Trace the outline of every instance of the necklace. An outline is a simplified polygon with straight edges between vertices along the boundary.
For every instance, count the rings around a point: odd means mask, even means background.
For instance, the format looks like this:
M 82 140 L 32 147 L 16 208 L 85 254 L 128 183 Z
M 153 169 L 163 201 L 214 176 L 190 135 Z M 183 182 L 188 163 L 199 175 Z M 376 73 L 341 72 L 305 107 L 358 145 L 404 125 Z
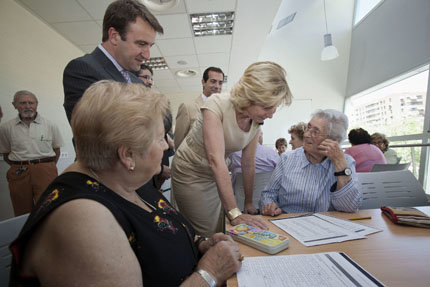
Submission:
M 135 191 L 136 194 L 140 200 L 153 210 L 157 210 L 156 209 L 153 205 L 149 203 L 145 200 Z M 100 182 L 99 176 L 96 173 L 93 169 L 89 168 L 90 173 L 95 177 L 96 180 Z
M 151 204 L 145 200 L 136 192 L 136 193 L 140 200 L 153 210 L 156 210 L 156 208 Z
M 100 181 L 99 177 L 98 176 L 93 170 L 94 169 L 89 168 L 89 170 L 93 176 L 98 180 L 96 181 Z

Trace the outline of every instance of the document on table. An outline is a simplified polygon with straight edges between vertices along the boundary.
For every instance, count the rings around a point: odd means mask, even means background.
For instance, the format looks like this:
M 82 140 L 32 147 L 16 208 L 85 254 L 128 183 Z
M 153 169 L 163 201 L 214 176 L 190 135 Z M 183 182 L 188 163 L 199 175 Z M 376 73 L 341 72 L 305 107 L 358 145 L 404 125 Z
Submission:
M 273 286 L 286 287 L 290 286 L 294 287 L 329 286 L 337 286 L 341 287 L 348 286 L 385 286 L 345 254 L 340 252 L 323 253 L 280 256 L 246 257 L 242 263 L 242 268 L 237 272 L 238 287 L 269 287 Z
M 273 223 L 295 238 L 306 246 L 311 246 L 341 242 L 351 240 L 366 238 L 365 235 L 380 231 L 380 229 L 376 229 L 371 227 L 333 217 L 315 213 L 302 216 L 271 220 L 272 224 Z

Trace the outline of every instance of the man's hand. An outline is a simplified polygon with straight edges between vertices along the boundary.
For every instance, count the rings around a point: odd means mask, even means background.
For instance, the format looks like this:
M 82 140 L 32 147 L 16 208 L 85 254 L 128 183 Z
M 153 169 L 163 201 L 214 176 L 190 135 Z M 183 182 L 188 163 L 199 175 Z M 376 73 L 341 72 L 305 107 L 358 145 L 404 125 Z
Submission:
M 258 214 L 258 210 L 256 209 L 252 203 L 248 204 L 245 204 L 244 211 L 244 213 L 253 215 L 257 215 Z
M 280 215 L 282 212 L 282 210 L 278 207 L 276 203 L 268 203 L 270 204 L 266 204 L 261 211 L 262 215 L 275 216 Z

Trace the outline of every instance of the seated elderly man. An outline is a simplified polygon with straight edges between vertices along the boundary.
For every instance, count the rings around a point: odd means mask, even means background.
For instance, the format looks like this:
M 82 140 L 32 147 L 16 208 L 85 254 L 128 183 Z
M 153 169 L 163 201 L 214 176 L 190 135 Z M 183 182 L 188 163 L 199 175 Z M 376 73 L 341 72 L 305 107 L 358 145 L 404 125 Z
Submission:
M 344 114 L 335 110 L 317 110 L 313 115 L 305 130 L 303 147 L 298 148 L 290 153 L 282 155 L 266 188 L 262 193 L 260 206 L 263 215 L 275 216 L 283 213 L 310 212 L 319 212 L 331 210 L 354 212 L 361 206 L 362 196 L 357 180 L 354 159 L 348 155 L 344 155 L 338 144 L 344 140 L 348 126 L 348 119 Z

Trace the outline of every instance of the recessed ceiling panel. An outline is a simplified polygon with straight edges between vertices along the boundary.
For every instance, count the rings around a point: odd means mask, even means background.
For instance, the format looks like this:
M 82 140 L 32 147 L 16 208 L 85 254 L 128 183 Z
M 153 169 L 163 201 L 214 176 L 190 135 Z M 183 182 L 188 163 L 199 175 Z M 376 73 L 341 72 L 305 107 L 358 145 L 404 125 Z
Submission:
M 162 15 L 156 16 L 162 26 L 164 30 L 164 34 L 156 36 L 160 39 L 181 38 L 190 38 L 192 35 L 190 29 L 189 19 L 188 15 L 184 13 L 185 14 Z
M 183 38 L 181 39 L 175 39 L 159 40 L 157 41 L 157 45 L 163 55 L 167 56 L 186 55 L 195 54 L 194 44 L 193 43 L 193 39 L 191 38 Z
M 224 72 L 225 73 L 228 68 L 229 62 L 229 53 L 211 53 L 209 54 L 198 54 L 198 60 L 200 65 L 204 70 L 208 67 L 213 66 L 221 68 Z
M 222 35 L 222 36 L 200 37 L 195 38 L 195 42 L 196 48 L 198 54 L 219 53 L 230 53 L 232 37 L 231 35 Z
M 97 23 L 93 21 L 87 22 L 78 22 L 60 23 L 52 24 L 52 26 L 64 36 L 78 46 L 83 45 L 89 45 L 94 44 L 95 46 L 101 43 L 102 33 L 102 29 Z
M 199 67 L 196 55 L 187 55 L 185 56 L 166 56 L 165 58 L 169 68 L 174 69 L 181 69 L 193 67 Z
M 217 12 L 224 11 L 234 11 L 236 6 L 236 0 L 185 0 L 186 5 L 187 9 L 190 14 L 195 13 Z
M 91 16 L 93 19 L 98 20 L 102 20 L 105 12 L 110 3 L 114 1 L 112 0 L 96 0 L 98 1 L 90 0 L 77 0 L 82 6 Z
M 76 1 L 66 0 L 36 0 L 38 1 L 30 0 L 19 0 L 26 6 L 45 21 L 49 23 L 65 22 L 76 21 L 85 21 L 92 20 L 90 16 Z

